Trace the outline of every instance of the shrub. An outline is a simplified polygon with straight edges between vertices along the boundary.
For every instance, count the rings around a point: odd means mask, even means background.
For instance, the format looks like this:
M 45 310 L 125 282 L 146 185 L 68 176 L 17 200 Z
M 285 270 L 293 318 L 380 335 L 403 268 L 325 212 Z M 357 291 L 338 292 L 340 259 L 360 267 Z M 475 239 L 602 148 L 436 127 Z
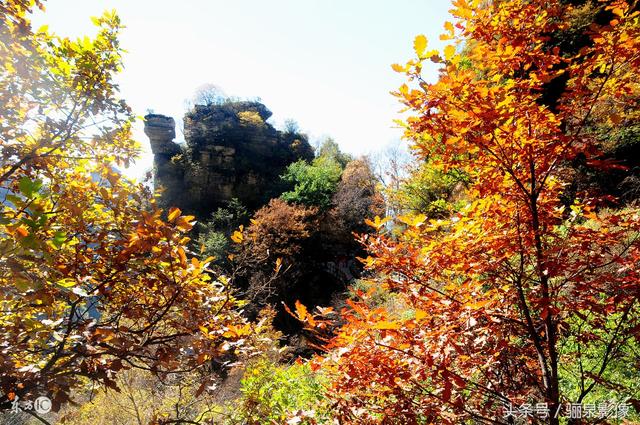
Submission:
M 324 210 L 330 207 L 332 197 L 336 190 L 342 171 L 339 163 L 329 158 L 323 157 L 318 157 L 310 165 L 304 161 L 298 161 L 288 166 L 286 173 L 281 178 L 294 186 L 292 190 L 282 194 L 282 199 L 289 202 L 302 204 L 308 206 L 314 206 Z
M 262 359 L 247 368 L 245 375 L 241 382 L 241 389 L 242 395 L 236 407 L 236 413 L 228 423 L 256 424 L 285 423 L 288 418 L 295 416 L 309 418 L 296 423 L 300 424 L 325 423 L 329 417 L 329 408 L 324 397 L 323 377 L 316 373 L 312 372 L 309 366 L 305 364 L 279 365 L 266 359 Z

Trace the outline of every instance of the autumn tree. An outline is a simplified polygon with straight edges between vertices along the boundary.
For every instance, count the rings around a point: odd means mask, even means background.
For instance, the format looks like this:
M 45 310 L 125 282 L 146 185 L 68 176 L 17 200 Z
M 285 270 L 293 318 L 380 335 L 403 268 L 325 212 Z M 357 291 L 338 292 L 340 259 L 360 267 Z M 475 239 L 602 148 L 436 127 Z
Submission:
M 596 168 L 613 166 L 599 156 L 608 135 L 592 131 L 599 122 L 614 126 L 639 113 L 637 76 L 640 71 L 640 15 L 636 3 L 614 0 L 595 2 L 597 18 L 582 28 L 580 48 L 554 43 L 554 37 L 566 30 L 578 7 L 573 2 L 520 0 L 487 2 L 456 0 L 452 12 L 457 22 L 446 24 L 442 39 L 451 41 L 442 52 L 428 49 L 425 36 L 415 38 L 416 59 L 393 67 L 410 80 L 395 93 L 414 115 L 406 120 L 406 136 L 412 140 L 419 158 L 436 158 L 443 171 L 457 169 L 469 177 L 468 204 L 452 216 L 433 221 L 419 214 L 402 218 L 408 228 L 397 240 L 384 234 L 383 219 L 370 222 L 381 234 L 366 239 L 371 255 L 365 263 L 384 286 L 402 296 L 411 313 L 400 316 L 355 300 L 341 318 L 347 323 L 327 346 L 332 351 L 322 364 L 336 374 L 330 391 L 335 400 L 338 418 L 347 423 L 474 423 L 509 424 L 516 420 L 505 412 L 505 406 L 534 406 L 526 415 L 530 423 L 559 424 L 568 403 L 598 402 L 598 397 L 634 398 L 638 364 L 640 225 L 638 208 L 604 209 L 603 198 L 584 187 L 567 206 L 563 195 L 572 176 L 572 164 L 578 157 Z M 422 69 L 431 60 L 440 66 L 439 78 L 433 84 L 423 80 Z M 300 308 L 297 315 L 311 325 L 323 324 Z M 612 417 L 591 417 L 601 423 L 611 423 Z M 584 423 L 574 417 L 569 423 Z M 627 378 L 616 372 L 625 369 Z
M 333 250 L 346 250 L 346 252 L 357 252 L 360 247 L 353 234 L 369 233 L 371 229 L 366 225 L 365 220 L 384 215 L 385 211 L 385 203 L 379 189 L 379 182 L 372 170 L 369 161 L 365 158 L 360 158 L 347 163 L 332 199 L 332 208 L 327 212 L 326 217 L 321 224 L 326 235 L 327 243 L 331 245 Z
M 122 176 L 118 169 L 129 164 L 139 153 L 139 145 L 131 139 L 132 112 L 119 96 L 114 77 L 122 66 L 119 32 L 122 27 L 118 16 L 111 12 L 93 19 L 98 28 L 96 37 L 73 40 L 52 35 L 45 27 L 34 32 L 28 22 L 34 1 L 8 1 L 0 6 L 0 307 L 0 408 L 10 408 L 13 402 L 50 396 L 55 409 L 68 400 L 72 389 L 91 381 L 114 388 L 118 371 L 138 367 L 157 374 L 196 369 L 233 349 L 239 336 L 249 329 L 238 315 L 224 279 L 213 279 L 207 272 L 207 262 L 189 256 L 186 246 L 193 219 L 172 208 L 167 214 L 157 208 L 148 190 Z
M 267 304 L 282 301 L 283 297 L 292 291 L 304 271 L 301 267 L 304 257 L 308 255 L 309 241 L 314 234 L 317 227 L 317 209 L 287 203 L 280 199 L 276 198 L 256 212 L 246 230 L 242 227 L 231 236 L 237 244 L 232 255 L 233 271 L 232 275 L 238 285 L 244 289 L 244 297 L 254 302 L 255 306 L 251 309 L 254 313 Z

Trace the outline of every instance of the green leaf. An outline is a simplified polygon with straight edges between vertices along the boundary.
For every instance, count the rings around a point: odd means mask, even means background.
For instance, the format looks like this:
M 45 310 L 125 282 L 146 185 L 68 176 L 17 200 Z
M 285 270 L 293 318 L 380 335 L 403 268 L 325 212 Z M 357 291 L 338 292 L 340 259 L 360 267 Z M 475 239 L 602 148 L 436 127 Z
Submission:
M 51 241 L 56 248 L 61 248 L 66 240 L 66 235 L 64 232 L 60 231 L 56 231 Z
M 20 179 L 19 184 L 19 189 L 22 194 L 28 198 L 32 198 L 39 191 L 42 186 L 42 180 L 32 180 L 25 176 Z
M 33 288 L 35 286 L 33 282 L 29 280 L 20 278 L 19 278 L 14 281 L 14 282 L 16 289 L 22 293 L 26 292 Z
M 6 198 L 7 201 L 11 203 L 14 207 L 18 207 L 24 204 L 23 200 L 19 196 L 13 195 L 7 195 Z

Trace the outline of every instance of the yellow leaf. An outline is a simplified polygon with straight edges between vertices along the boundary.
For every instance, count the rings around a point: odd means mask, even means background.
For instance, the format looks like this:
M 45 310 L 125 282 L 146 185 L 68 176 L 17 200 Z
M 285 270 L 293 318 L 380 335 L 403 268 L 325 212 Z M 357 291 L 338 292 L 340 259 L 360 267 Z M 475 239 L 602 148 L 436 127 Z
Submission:
M 176 221 L 176 227 L 180 230 L 185 232 L 190 230 L 195 223 L 193 221 L 195 217 L 193 216 L 181 216 L 183 217 L 179 217 Z
M 223 337 L 230 338 L 234 338 L 243 336 L 251 334 L 250 333 L 250 324 L 246 324 L 242 326 L 230 325 L 228 326 L 228 330 L 223 333 Z
M 378 216 L 375 216 L 374 220 L 365 219 L 365 223 L 370 226 L 376 229 L 376 230 L 380 230 L 390 219 L 389 217 L 382 219 Z
M 181 247 L 178 248 L 178 253 L 180 260 L 182 266 L 186 266 L 187 262 L 187 259 L 186 254 L 183 248 Z
M 243 234 L 239 231 L 234 231 L 234 232 L 231 237 L 232 241 L 233 241 L 236 243 L 240 243 L 242 242 L 244 238 Z
M 376 323 L 373 327 L 375 328 L 373 329 L 388 330 L 393 330 L 400 329 L 400 324 L 396 322 L 385 321 L 381 321 Z
M 180 216 L 181 212 L 180 208 L 172 207 L 169 212 L 168 216 L 168 220 L 169 222 L 173 222 L 176 218 Z
M 304 321 L 308 314 L 308 312 L 306 308 L 303 304 L 296 300 L 295 305 L 296 313 L 299 320 Z
M 423 35 L 419 35 L 415 37 L 414 42 L 414 49 L 416 53 L 419 58 L 423 58 L 428 43 L 427 38 Z
M 445 60 L 450 60 L 455 54 L 455 47 L 452 45 L 447 45 L 444 49 Z
M 419 214 L 417 215 L 408 215 L 400 216 L 399 215 L 398 220 L 406 224 L 411 227 L 418 227 L 425 223 L 426 217 L 424 214 Z
M 369 268 L 373 266 L 375 263 L 375 258 L 369 256 L 365 259 L 361 259 L 361 260 L 365 265 L 365 266 Z
M 397 72 L 406 72 L 406 67 L 396 63 L 395 63 L 391 65 L 392 69 Z
M 475 310 L 479 310 L 482 309 L 492 302 L 489 298 L 484 300 L 479 300 L 475 302 L 471 302 L 466 305 L 469 309 Z
M 415 320 L 418 321 L 419 321 L 427 317 L 427 312 L 424 311 L 419 309 L 416 309 L 415 312 Z
M 58 285 L 63 287 L 65 288 L 69 288 L 75 286 L 77 283 L 76 279 L 66 278 L 57 282 Z
M 450 33 L 453 34 L 454 30 L 454 27 L 452 23 L 448 21 L 447 20 L 444 24 L 444 28 Z

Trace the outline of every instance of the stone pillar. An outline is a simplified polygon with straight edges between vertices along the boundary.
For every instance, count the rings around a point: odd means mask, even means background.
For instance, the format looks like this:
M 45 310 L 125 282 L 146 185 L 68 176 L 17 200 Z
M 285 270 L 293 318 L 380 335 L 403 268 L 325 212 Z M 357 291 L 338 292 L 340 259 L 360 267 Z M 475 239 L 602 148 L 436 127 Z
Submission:
M 180 152 L 179 146 L 173 142 L 175 135 L 175 122 L 172 117 L 156 114 L 149 114 L 144 117 L 145 123 L 144 132 L 149 137 L 152 151 L 154 155 L 173 155 Z
M 155 114 L 149 114 L 145 116 L 145 122 L 144 132 L 149 138 L 152 152 L 154 156 L 154 166 L 153 173 L 155 189 L 164 189 L 160 200 L 161 205 L 175 205 L 184 203 L 184 169 L 180 161 L 172 161 L 173 157 L 183 152 L 179 145 L 173 142 L 175 135 L 175 122 L 173 118 L 167 116 Z

